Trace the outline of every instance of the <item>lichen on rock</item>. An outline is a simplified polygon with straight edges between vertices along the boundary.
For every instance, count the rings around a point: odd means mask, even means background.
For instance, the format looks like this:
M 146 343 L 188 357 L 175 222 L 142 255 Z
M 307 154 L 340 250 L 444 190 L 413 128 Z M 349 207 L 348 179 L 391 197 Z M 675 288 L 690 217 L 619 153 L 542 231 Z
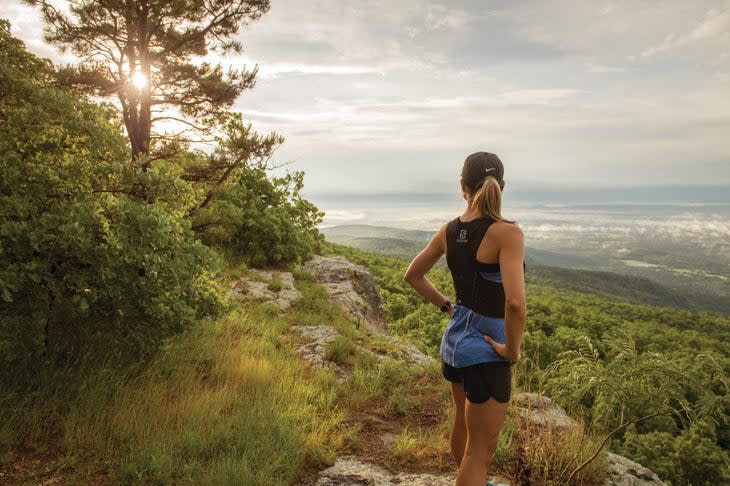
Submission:
M 516 407 L 518 412 L 528 425 L 554 429 L 565 429 L 569 430 L 578 428 L 579 424 L 567 414 L 563 408 L 553 402 L 550 398 L 533 393 L 521 393 L 513 398 L 513 402 Z
M 292 303 L 301 298 L 302 294 L 295 287 L 294 278 L 291 272 L 275 270 L 264 270 L 250 269 L 250 278 L 242 278 L 234 281 L 232 288 L 229 295 L 232 300 L 248 300 L 252 301 L 259 300 L 270 301 L 279 306 L 283 310 L 288 310 Z M 281 284 L 273 285 L 277 278 L 280 280 Z
M 609 467 L 609 474 L 602 486 L 665 486 L 665 483 L 652 470 L 625 457 L 609 452 L 607 455 L 607 460 Z

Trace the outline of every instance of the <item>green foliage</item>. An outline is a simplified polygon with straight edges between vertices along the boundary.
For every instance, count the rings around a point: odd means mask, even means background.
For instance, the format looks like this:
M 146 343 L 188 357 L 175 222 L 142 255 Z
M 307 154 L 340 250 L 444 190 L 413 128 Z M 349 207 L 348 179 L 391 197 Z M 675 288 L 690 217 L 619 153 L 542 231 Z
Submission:
M 441 338 L 447 319 L 444 314 L 439 309 L 432 305 L 427 304 L 420 306 L 414 311 L 389 325 L 389 329 L 395 333 L 406 337 L 416 343 L 420 343 L 426 352 L 432 355 L 437 355 L 440 344 Z
M 658 353 L 637 353 L 635 346 L 632 342 L 614 340 L 606 343 L 611 346 L 603 358 L 588 340 L 579 349 L 566 351 L 550 365 L 545 390 L 548 395 L 565 404 L 569 404 L 595 427 L 604 432 L 609 432 L 627 422 L 654 414 L 675 414 L 680 417 L 689 411 L 689 405 L 684 398 L 684 387 L 687 382 L 694 386 L 699 385 L 696 377 L 690 376 L 675 363 Z
M 26 52 L 20 43 L 11 38 L 6 22 L 0 29 L 0 42 L 4 47 L 0 61 L 0 126 L 0 252 L 0 360 L 4 367 L 32 372 L 44 357 L 58 361 L 76 358 L 82 352 L 103 354 L 121 350 L 136 353 L 154 348 L 161 340 L 206 315 L 215 315 L 223 309 L 220 293 L 213 281 L 216 258 L 212 251 L 196 240 L 179 207 L 189 193 L 184 183 L 170 183 L 164 168 L 140 175 L 128 169 L 129 152 L 107 109 L 75 100 L 47 83 L 49 65 Z M 140 199 L 134 190 L 142 184 L 151 188 L 150 199 Z
M 201 231 L 201 237 L 208 244 L 239 256 L 250 266 L 283 265 L 300 262 L 309 258 L 319 249 L 322 238 L 316 226 L 322 221 L 323 213 L 301 196 L 304 175 L 301 171 L 281 177 L 269 178 L 266 170 L 261 167 L 243 167 L 234 185 L 223 188 L 206 208 L 195 215 L 194 226 L 203 228 L 212 220 L 216 224 Z
M 667 432 L 657 432 L 639 433 L 634 430 L 628 431 L 619 449 L 620 452 L 643 464 L 651 464 L 652 469 L 663 479 L 674 485 L 685 484 L 695 486 L 708 486 L 720 484 L 728 484 L 730 480 L 730 457 L 726 450 L 718 448 L 712 436 L 700 426 L 693 426 L 677 436 Z
M 674 434 L 667 432 L 656 431 L 643 434 L 639 434 L 633 429 L 629 429 L 625 435 L 623 443 L 620 448 L 619 452 L 642 464 L 652 463 L 652 470 L 658 474 L 663 480 L 672 482 L 672 484 L 676 484 L 678 479 L 676 471 L 676 438 Z
M 679 290 L 657 282 L 648 278 L 602 271 L 583 270 L 537 265 L 532 265 L 528 264 L 529 272 L 527 276 L 528 282 L 557 288 L 561 288 L 583 293 L 589 293 L 611 299 L 620 299 L 628 302 L 661 306 L 678 307 L 691 310 L 716 312 L 726 314 L 730 313 L 730 305 L 727 299 L 709 292 L 702 293 L 685 289 Z
M 2 74 L 3 78 L 6 76 L 17 78 L 25 78 L 29 81 L 41 85 L 48 86 L 54 78 L 54 71 L 49 60 L 40 58 L 32 54 L 26 50 L 23 42 L 10 35 L 10 24 L 8 20 L 0 19 L 0 64 L 3 68 Z M 10 100 L 13 96 L 12 92 L 7 92 L 3 91 L 3 98 L 7 97 L 10 105 L 12 103 Z
M 610 340 L 606 357 L 601 358 L 589 341 L 579 351 L 566 351 L 549 367 L 546 392 L 559 401 L 581 411 L 581 415 L 589 421 L 593 431 L 604 435 L 607 439 L 621 433 L 626 427 L 662 416 L 673 417 L 680 428 L 688 420 L 716 420 L 712 414 L 717 408 L 704 406 L 700 401 L 693 406 L 685 397 L 710 394 L 710 401 L 723 401 L 728 389 L 723 390 L 723 396 L 717 397 L 706 391 L 706 383 L 701 374 L 690 372 L 661 354 L 650 352 L 638 353 L 632 341 Z M 666 462 L 667 434 L 658 431 L 664 424 L 655 422 L 655 437 L 665 439 L 658 455 L 654 449 L 644 463 L 653 466 L 655 458 L 658 466 L 670 476 L 684 476 L 684 484 L 714 484 L 722 475 L 723 468 L 727 469 L 730 456 L 718 449 L 716 441 L 703 434 L 695 434 L 696 426 L 686 428 L 677 440 L 692 448 L 693 454 L 684 454 L 673 463 L 680 466 L 678 471 L 666 471 Z M 632 442 L 636 452 L 644 453 L 647 449 Z M 696 454 L 702 447 L 717 450 L 704 454 Z M 707 468 L 718 472 L 713 474 L 700 473 Z

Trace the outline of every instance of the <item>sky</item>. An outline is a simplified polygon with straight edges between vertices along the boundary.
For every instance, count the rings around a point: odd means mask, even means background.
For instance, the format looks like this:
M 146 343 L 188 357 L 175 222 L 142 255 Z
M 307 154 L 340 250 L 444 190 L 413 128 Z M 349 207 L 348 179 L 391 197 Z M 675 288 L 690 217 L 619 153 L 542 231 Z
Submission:
M 269 13 L 240 31 L 245 52 L 222 62 L 260 66 L 256 87 L 242 95 L 235 105 L 260 132 L 276 131 L 287 139 L 274 156 L 290 170 L 304 170 L 306 194 L 439 193 L 455 191 L 464 157 L 479 149 L 499 154 L 505 165 L 507 185 L 525 190 L 584 189 L 709 185 L 730 186 L 730 0 L 599 1 L 363 0 L 272 0 Z M 11 19 L 14 34 L 25 41 L 32 51 L 56 61 L 68 60 L 42 41 L 42 23 L 34 10 L 15 0 L 0 3 L 0 17 Z

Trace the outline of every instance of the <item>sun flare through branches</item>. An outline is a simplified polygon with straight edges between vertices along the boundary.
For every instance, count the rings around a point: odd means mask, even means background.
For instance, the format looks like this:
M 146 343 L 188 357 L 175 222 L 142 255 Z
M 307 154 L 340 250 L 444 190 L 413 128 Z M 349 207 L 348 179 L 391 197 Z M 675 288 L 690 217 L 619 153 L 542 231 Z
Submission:
M 131 83 L 138 89 L 142 89 L 146 87 L 148 83 L 147 77 L 141 72 L 138 71 L 133 73 L 130 79 Z

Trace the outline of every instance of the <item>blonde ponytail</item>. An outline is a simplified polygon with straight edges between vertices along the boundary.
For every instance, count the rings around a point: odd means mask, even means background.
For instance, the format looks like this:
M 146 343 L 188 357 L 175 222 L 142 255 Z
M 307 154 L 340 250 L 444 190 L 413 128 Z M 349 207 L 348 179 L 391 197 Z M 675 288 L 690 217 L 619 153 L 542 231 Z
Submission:
M 482 184 L 474 193 L 470 194 L 469 201 L 470 205 L 477 210 L 481 217 L 488 217 L 496 221 L 500 221 L 512 223 L 515 222 L 504 219 L 501 214 L 502 192 L 499 182 L 493 176 L 488 176 Z

